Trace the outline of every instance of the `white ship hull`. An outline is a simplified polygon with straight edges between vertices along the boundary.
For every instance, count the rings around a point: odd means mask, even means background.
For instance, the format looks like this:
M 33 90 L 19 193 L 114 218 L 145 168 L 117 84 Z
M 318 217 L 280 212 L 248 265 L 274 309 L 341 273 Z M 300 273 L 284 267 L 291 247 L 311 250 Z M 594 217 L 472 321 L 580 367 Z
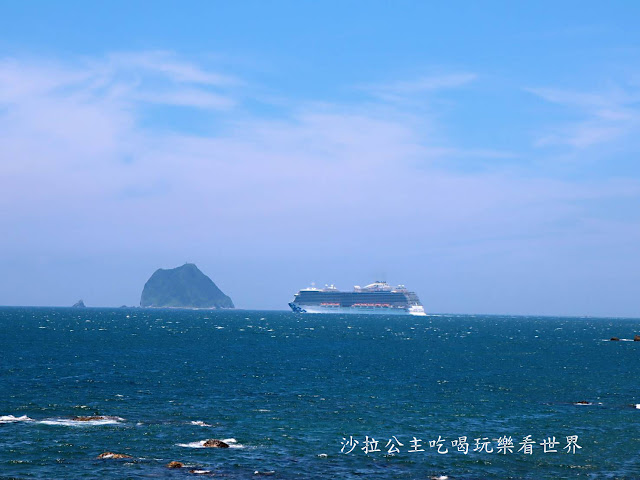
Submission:
M 369 315 L 373 314 L 384 315 L 403 315 L 426 316 L 423 306 L 413 306 L 407 309 L 399 308 L 377 307 L 345 307 L 331 306 L 313 305 L 296 306 L 291 305 L 292 309 L 300 313 L 319 314 L 365 314 Z

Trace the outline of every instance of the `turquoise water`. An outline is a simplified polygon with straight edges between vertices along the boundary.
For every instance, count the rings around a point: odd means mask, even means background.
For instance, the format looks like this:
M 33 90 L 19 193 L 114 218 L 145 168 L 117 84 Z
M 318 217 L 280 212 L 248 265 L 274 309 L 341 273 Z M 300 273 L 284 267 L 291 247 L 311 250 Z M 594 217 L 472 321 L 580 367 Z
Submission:
M 375 317 L 361 316 L 303 316 L 285 312 L 238 311 L 220 312 L 120 309 L 1 308 L 0 319 L 0 478 L 191 478 L 191 468 L 230 478 L 257 478 L 255 471 L 278 478 L 400 478 L 505 479 L 640 478 L 640 397 L 640 342 L 608 342 L 609 337 L 631 338 L 640 331 L 640 320 L 487 316 Z M 193 448 L 207 438 L 227 439 L 232 449 Z M 512 436 L 514 453 L 497 453 L 498 437 Z M 472 452 L 475 438 L 487 438 L 494 453 Z M 531 455 L 516 452 L 527 434 L 536 442 Z M 463 435 L 468 437 L 469 453 L 458 452 L 450 443 Z M 366 454 L 362 449 L 366 437 L 377 439 L 381 451 Z M 129 454 L 132 460 L 95 459 L 104 451 Z M 555 435 L 558 453 L 544 453 L 540 442 Z M 113 416 L 99 422 L 74 422 L 73 416 Z M 563 450 L 569 435 L 578 435 L 576 454 Z M 395 455 L 387 455 L 387 443 L 395 437 L 403 445 Z M 428 442 L 442 437 L 449 453 L 441 454 Z M 409 452 L 413 436 L 422 441 L 423 452 Z M 188 468 L 171 470 L 164 465 L 173 460 L 185 463 Z M 352 436 L 358 443 L 350 454 L 343 446 Z

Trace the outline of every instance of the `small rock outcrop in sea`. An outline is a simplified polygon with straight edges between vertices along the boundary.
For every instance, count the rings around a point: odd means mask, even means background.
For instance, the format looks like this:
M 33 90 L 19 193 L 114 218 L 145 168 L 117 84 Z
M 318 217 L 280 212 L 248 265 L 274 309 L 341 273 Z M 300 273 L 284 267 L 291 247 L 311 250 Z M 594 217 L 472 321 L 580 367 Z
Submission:
M 617 337 L 611 337 L 610 341 L 619 341 L 621 340 Z
M 105 452 L 97 456 L 98 459 L 118 459 L 133 458 L 133 457 L 129 455 L 110 452 Z
M 140 302 L 140 307 L 204 308 L 235 308 L 232 300 L 219 289 L 212 280 L 197 268 L 195 264 L 188 264 L 172 269 L 160 269 L 153 273 L 144 286 Z
M 76 416 L 71 419 L 71 420 L 76 421 L 84 421 L 88 422 L 91 421 L 112 420 L 116 419 L 116 417 L 104 416 Z
M 180 468 L 184 467 L 184 464 L 178 461 L 172 461 L 165 466 L 168 468 L 173 469 Z
M 636 341 L 640 341 L 640 335 L 635 335 L 633 340 Z
M 80 300 L 76 302 L 76 303 L 71 306 L 74 308 L 85 308 L 86 306 L 81 298 Z
M 209 439 L 204 442 L 203 446 L 205 447 L 212 448 L 229 448 L 228 444 L 220 440 L 216 439 Z
M 577 401 L 579 402 L 574 402 L 574 405 L 592 405 L 592 403 L 587 401 Z

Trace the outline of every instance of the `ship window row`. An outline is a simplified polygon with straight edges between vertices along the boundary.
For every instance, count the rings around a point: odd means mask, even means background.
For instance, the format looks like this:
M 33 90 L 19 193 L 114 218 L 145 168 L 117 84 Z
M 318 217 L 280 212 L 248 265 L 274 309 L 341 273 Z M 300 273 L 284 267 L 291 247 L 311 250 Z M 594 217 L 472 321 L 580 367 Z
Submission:
M 320 292 L 304 292 L 296 295 L 295 301 L 298 303 L 317 303 L 322 302 L 351 303 L 363 303 L 400 302 L 404 303 L 411 302 L 418 302 L 417 296 L 403 293 L 372 292 L 370 293 L 342 293 Z

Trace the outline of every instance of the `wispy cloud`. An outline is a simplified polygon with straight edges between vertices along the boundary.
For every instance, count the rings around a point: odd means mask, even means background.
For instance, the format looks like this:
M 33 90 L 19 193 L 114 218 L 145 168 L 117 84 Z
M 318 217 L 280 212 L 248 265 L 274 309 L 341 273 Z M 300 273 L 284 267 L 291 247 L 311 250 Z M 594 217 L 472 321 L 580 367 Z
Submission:
M 237 104 L 232 90 L 240 85 L 239 80 L 229 75 L 220 74 L 179 59 L 167 52 L 114 53 L 105 57 L 80 60 L 68 65 L 58 64 L 48 61 L 4 59 L 0 63 L 0 104 L 18 104 L 23 105 L 34 102 L 38 99 L 68 101 L 85 104 L 98 101 L 122 102 L 129 103 L 137 101 L 149 103 L 184 106 L 202 109 L 228 109 Z
M 228 213 L 261 223 L 263 218 L 271 218 L 276 224 L 294 216 L 310 232 L 330 207 L 341 214 L 332 219 L 333 225 L 366 233 L 372 226 L 367 223 L 383 217 L 395 222 L 416 217 L 456 230 L 467 224 L 478 232 L 478 222 L 500 222 L 517 205 L 522 219 L 532 198 L 545 198 L 549 205 L 565 201 L 568 190 L 578 199 L 585 192 L 553 182 L 534 183 L 499 172 L 472 175 L 446 169 L 446 158 L 514 158 L 518 154 L 487 148 L 467 148 L 451 144 L 436 130 L 423 130 L 423 118 L 405 115 L 401 107 L 376 109 L 367 106 L 309 103 L 276 118 L 233 114 L 236 97 L 219 93 L 217 78 L 207 76 L 205 69 L 175 59 L 171 63 L 182 68 L 153 68 L 162 78 L 147 79 L 145 70 L 166 57 L 155 53 L 112 56 L 127 61 L 86 62 L 84 68 L 45 65 L 43 71 L 14 64 L 0 75 L 5 83 L 33 85 L 31 98 L 23 97 L 0 114 L 2 171 L 12 177 L 11 190 L 17 196 L 30 185 L 38 185 L 37 193 L 14 214 L 47 214 L 55 218 L 56 212 L 84 210 L 89 204 L 111 216 L 109 204 L 120 197 L 128 212 L 136 211 L 139 218 L 151 218 L 158 205 L 170 212 L 183 203 L 191 204 L 195 216 L 211 212 L 230 229 L 237 228 Z M 179 130 L 157 132 L 139 120 L 148 103 L 180 105 L 217 111 L 225 133 L 186 134 Z M 456 74 L 393 84 L 387 90 L 405 94 L 451 88 L 473 81 L 475 74 Z M 380 202 L 374 212 L 360 209 L 382 193 L 412 208 L 399 210 L 394 202 Z M 529 230 L 532 224 L 515 222 L 504 228 Z M 41 205 L 36 198 L 55 197 L 57 201 Z M 35 81 L 45 73 L 50 77 L 42 86 Z M 138 82 L 128 82 L 133 71 Z M 2 200 L 11 202 L 7 189 Z M 148 192 L 154 203 L 143 200 Z M 210 81 L 217 84 L 211 89 L 205 86 Z
M 536 141 L 536 146 L 565 145 L 578 149 L 585 149 L 596 145 L 618 140 L 635 132 L 640 126 L 640 91 L 630 88 L 613 90 L 601 92 L 584 92 L 546 88 L 530 88 L 526 90 L 547 101 L 564 107 L 583 118 L 563 125 L 556 125 L 551 128 L 551 132 L 542 133 Z
M 188 107 L 200 109 L 221 110 L 227 110 L 237 105 L 237 103 L 232 97 L 210 92 L 201 89 L 189 88 L 184 89 L 177 89 L 166 91 L 146 92 L 142 91 L 131 97 L 136 100 L 150 103 Z
M 400 101 L 412 96 L 434 92 L 440 90 L 458 88 L 470 84 L 479 77 L 476 73 L 453 73 L 421 77 L 417 79 L 409 81 L 401 81 L 384 84 L 371 85 L 363 87 L 363 90 L 378 98 L 388 101 Z
M 201 67 L 196 64 L 180 59 L 173 52 L 159 51 L 150 52 L 126 52 L 110 54 L 107 58 L 109 66 L 116 70 L 126 69 L 149 72 L 164 76 L 176 82 L 222 87 L 234 86 L 241 83 L 239 79 L 233 76 L 212 71 Z

